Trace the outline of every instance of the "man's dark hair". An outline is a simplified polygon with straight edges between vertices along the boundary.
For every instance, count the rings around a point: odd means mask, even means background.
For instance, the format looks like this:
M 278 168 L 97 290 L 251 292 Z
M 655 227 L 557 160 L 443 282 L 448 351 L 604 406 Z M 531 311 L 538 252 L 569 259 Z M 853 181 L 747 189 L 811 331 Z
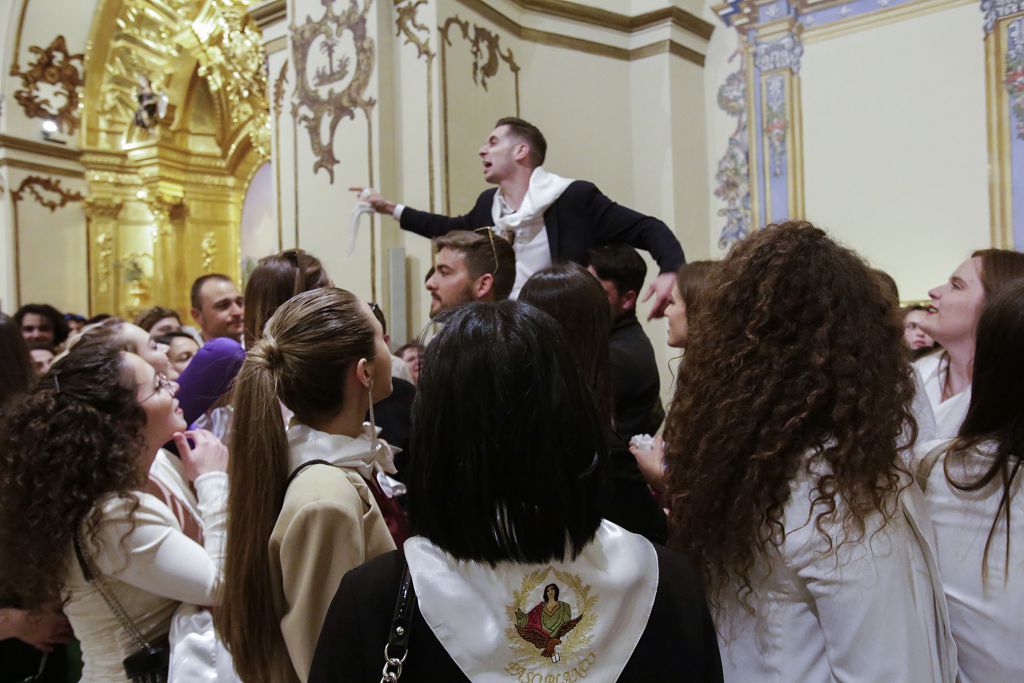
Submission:
M 641 292 L 647 271 L 647 266 L 643 259 L 634 248 L 626 244 L 611 244 L 589 250 L 589 265 L 593 268 L 599 279 L 613 282 L 620 296 L 630 291 Z
M 181 338 L 189 340 L 195 343 L 199 346 L 202 346 L 198 340 L 192 335 L 183 331 L 171 331 L 153 339 L 158 343 L 164 344 L 169 346 L 174 338 Z
M 604 431 L 588 386 L 577 369 L 576 359 L 555 319 L 522 301 L 504 301 L 496 303 L 472 302 L 441 314 L 441 330 L 426 348 L 413 409 L 412 459 L 408 495 L 410 520 L 414 530 L 457 559 L 494 563 L 507 560 L 534 563 L 575 558 L 592 539 L 600 523 L 603 465 L 607 456 Z M 457 499 L 460 505 L 439 505 L 437 501 Z
M 63 313 L 58 310 L 54 307 L 48 304 L 25 304 L 19 308 L 13 316 L 19 327 L 21 327 L 24 316 L 28 314 L 34 314 L 42 316 L 46 318 L 50 321 L 54 336 L 53 346 L 58 347 L 66 340 L 69 334 L 69 328 Z
M 369 302 L 368 305 L 375 318 L 380 324 L 382 328 L 382 335 L 387 336 L 387 324 L 385 316 L 382 309 L 379 304 L 373 302 Z
M 88 318 L 85 322 L 86 326 L 108 319 L 112 317 L 112 315 L 108 313 L 100 313 Z
M 401 346 L 395 351 L 395 355 L 399 357 L 403 355 L 405 351 L 412 349 L 416 349 L 422 354 L 425 349 L 424 345 L 416 341 L 412 341 L 405 344 Z
M 452 231 L 433 240 L 435 252 L 440 252 L 444 247 L 463 253 L 469 276 L 474 280 L 486 274 L 493 275 L 493 288 L 495 301 L 507 299 L 513 288 L 516 276 L 516 265 L 514 249 L 509 241 L 499 236 L 490 228 L 482 228 L 476 231 Z
M 231 278 L 219 273 L 212 273 L 203 275 L 195 279 L 191 287 L 190 294 L 190 299 L 191 307 L 195 309 L 201 310 L 201 289 L 206 282 L 212 280 L 222 280 L 232 282 Z
M 146 309 L 137 315 L 134 321 L 135 324 L 147 332 L 149 332 L 154 325 L 161 320 L 168 317 L 174 317 L 180 325 L 183 322 L 177 312 L 172 309 L 160 306 L 155 306 Z
M 508 126 L 512 136 L 526 143 L 530 149 L 530 162 L 535 167 L 542 165 L 546 157 L 547 143 L 541 131 L 534 125 L 518 117 L 503 117 L 496 122 L 495 127 Z

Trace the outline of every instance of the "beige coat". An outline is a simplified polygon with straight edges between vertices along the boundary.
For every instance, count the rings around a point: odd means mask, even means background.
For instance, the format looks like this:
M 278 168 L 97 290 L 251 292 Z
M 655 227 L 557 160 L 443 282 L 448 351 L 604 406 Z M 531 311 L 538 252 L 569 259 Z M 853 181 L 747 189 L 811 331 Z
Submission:
M 369 488 L 358 472 L 351 469 L 321 464 L 307 467 L 294 480 L 289 487 L 269 543 L 270 564 L 275 612 L 279 616 L 284 648 L 273 654 L 275 662 L 271 681 L 306 681 L 326 613 L 343 576 L 346 572 L 368 560 L 396 548 L 385 522 Z

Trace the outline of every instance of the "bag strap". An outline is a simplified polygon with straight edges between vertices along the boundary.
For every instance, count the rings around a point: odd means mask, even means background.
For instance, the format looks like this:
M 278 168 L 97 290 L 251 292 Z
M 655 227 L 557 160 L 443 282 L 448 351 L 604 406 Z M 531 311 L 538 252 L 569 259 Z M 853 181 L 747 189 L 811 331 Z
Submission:
M 334 467 L 330 462 L 320 459 L 316 459 L 314 460 L 308 461 L 301 464 L 294 470 L 292 472 L 286 482 L 286 490 L 293 481 L 305 469 L 313 465 L 321 464 Z
M 916 480 L 919 487 L 924 493 L 927 489 L 927 483 L 931 472 L 939 459 L 946 450 L 948 444 L 944 444 L 934 448 L 928 452 L 919 464 L 916 470 L 915 475 Z
M 80 541 L 79 534 L 76 533 L 73 539 L 73 544 L 76 558 L 86 581 L 95 586 L 111 611 L 131 638 L 138 644 L 141 649 L 152 649 L 152 645 L 145 639 L 116 596 L 96 569 L 91 558 L 85 551 Z
M 388 641 L 384 649 L 385 659 L 385 664 L 382 671 L 381 683 L 393 683 L 399 680 L 404 662 L 408 654 L 411 626 L 417 610 L 417 600 L 408 567 L 406 566 L 399 590 Z

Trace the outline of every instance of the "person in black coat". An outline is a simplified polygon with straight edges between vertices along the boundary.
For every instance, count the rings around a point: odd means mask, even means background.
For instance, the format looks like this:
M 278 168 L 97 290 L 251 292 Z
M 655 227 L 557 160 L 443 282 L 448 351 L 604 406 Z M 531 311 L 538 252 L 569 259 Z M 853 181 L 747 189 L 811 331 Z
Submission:
M 606 428 L 566 337 L 553 317 L 521 301 L 470 303 L 446 314 L 440 331 L 426 350 L 414 411 L 413 445 L 417 455 L 410 472 L 409 511 L 415 534 L 402 548 L 354 569 L 343 578 L 327 614 L 308 679 L 310 683 L 379 681 L 398 595 L 410 610 L 401 633 L 408 647 L 404 658 L 400 643 L 388 645 L 389 656 L 402 660 L 402 683 L 478 680 L 622 680 L 723 681 L 716 636 L 699 580 L 687 558 L 602 519 L 602 472 L 607 464 Z
M 463 215 L 452 217 L 420 211 L 386 199 L 376 192 L 360 197 L 377 211 L 395 217 L 403 229 L 432 239 L 453 230 L 470 230 L 488 226 L 514 233 L 518 274 L 512 298 L 533 273 L 559 260 L 569 260 L 585 265 L 589 249 L 612 243 L 625 243 L 650 252 L 661 272 L 645 294 L 644 300 L 657 296 L 650 317 L 660 317 L 669 299 L 676 271 L 684 262 L 683 250 L 675 236 L 664 222 L 615 203 L 590 182 L 581 180 L 572 181 L 549 173 L 542 167 L 548 146 L 541 131 L 528 122 L 515 117 L 500 118 L 479 152 L 485 181 L 499 187 L 481 192 L 472 210 Z M 361 192 L 365 188 L 351 188 Z

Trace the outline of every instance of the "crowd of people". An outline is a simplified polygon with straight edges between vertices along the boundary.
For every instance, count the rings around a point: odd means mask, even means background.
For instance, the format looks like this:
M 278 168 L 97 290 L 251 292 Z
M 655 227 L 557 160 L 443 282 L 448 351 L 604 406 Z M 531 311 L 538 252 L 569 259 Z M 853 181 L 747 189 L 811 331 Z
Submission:
M 902 308 L 892 280 L 806 221 L 768 225 L 735 245 L 723 260 L 683 263 L 681 247 L 662 222 L 613 203 L 590 183 L 562 178 L 542 169 L 546 143 L 533 125 L 501 118 L 480 151 L 485 180 L 495 184 L 464 217 L 433 216 L 364 192 L 373 207 L 433 241 L 429 332 L 392 351 L 385 311 L 334 284 L 319 258 L 297 249 L 261 258 L 241 291 L 226 275 L 204 274 L 191 287 L 191 328 L 174 309 L 156 306 L 133 317 L 63 315 L 50 305 L 26 304 L 0 325 L 0 680 L 329 682 L 338 681 L 779 681 L 979 682 L 1024 680 L 1024 553 L 1021 454 L 1024 443 L 1024 254 L 995 248 L 976 251 L 929 293 L 930 304 Z M 663 406 L 655 350 L 637 317 L 648 269 L 637 249 L 651 250 L 659 269 L 645 292 L 679 356 L 670 402 Z

